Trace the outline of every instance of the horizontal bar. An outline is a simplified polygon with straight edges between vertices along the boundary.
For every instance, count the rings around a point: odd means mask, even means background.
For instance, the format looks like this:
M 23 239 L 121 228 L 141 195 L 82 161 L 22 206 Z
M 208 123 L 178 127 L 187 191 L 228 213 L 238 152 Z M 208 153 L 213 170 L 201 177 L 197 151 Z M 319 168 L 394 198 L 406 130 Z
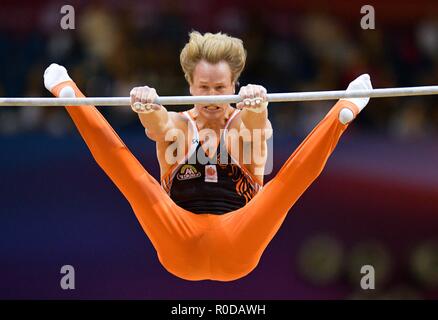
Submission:
M 315 101 L 326 100 L 335 100 L 343 98 L 353 98 L 368 97 L 372 98 L 395 97 L 410 96 L 433 95 L 438 94 L 438 86 L 419 86 L 421 87 L 388 88 L 367 90 L 353 91 L 348 92 L 344 90 L 338 91 L 324 91 L 304 92 L 282 93 L 271 93 L 267 95 L 269 102 Z M 86 105 L 109 106 L 130 106 L 130 97 L 99 97 L 77 98 L 30 98 L 0 98 L 0 106 L 75 106 Z M 239 95 L 212 95 L 208 96 L 161 96 L 154 102 L 163 105 L 180 105 L 237 103 L 243 101 Z

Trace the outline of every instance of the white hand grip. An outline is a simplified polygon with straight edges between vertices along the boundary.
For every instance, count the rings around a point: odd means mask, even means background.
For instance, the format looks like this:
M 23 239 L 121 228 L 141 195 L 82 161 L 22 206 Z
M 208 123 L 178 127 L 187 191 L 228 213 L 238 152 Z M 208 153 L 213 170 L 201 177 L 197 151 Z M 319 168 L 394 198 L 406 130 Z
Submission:
M 149 113 L 154 111 L 153 107 L 152 109 L 152 104 L 144 104 L 140 102 L 135 102 L 133 105 L 134 111 L 142 113 Z

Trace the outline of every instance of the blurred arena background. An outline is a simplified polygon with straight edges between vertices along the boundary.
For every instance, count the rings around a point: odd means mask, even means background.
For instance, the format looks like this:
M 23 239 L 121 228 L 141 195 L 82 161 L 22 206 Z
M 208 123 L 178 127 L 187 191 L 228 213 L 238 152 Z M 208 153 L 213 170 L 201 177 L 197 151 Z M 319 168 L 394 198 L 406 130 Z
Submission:
M 323 173 L 292 209 L 282 227 L 264 254 L 258 268 L 245 278 L 231 283 L 182 281 L 163 269 L 127 202 L 96 164 L 63 108 L 1 107 L 0 115 L 0 299 L 92 298 L 139 299 L 405 299 L 438 299 L 438 97 L 373 99 L 342 139 Z M 127 96 L 132 86 L 147 85 L 155 87 L 160 95 L 187 95 L 188 91 L 179 63 L 179 54 L 191 30 L 215 32 L 222 31 L 243 39 L 248 55 L 248 64 L 239 82 L 261 84 L 272 92 L 327 90 L 343 89 L 360 73 L 369 73 L 375 88 L 438 84 L 438 2 L 432 0 L 402 1 L 330 1 L 307 0 L 235 1 L 224 0 L 148 1 L 16 1 L 2 0 L 0 4 L 0 96 L 50 96 L 43 87 L 42 76 L 46 67 L 53 62 L 65 65 L 72 77 L 88 96 Z M 329 109 L 333 101 L 271 104 L 269 113 L 274 129 L 274 171 L 269 180 L 312 128 Z M 154 144 L 147 140 L 137 116 L 127 106 L 100 109 L 130 149 L 155 177 L 159 177 Z M 76 290 L 64 291 L 59 286 L 61 265 L 74 265 L 76 272 Z M 363 291 L 360 287 L 360 266 L 372 264 L 376 271 L 376 290 Z M 361 5 L 374 5 L 376 16 L 376 30 L 360 29 Z M 63 4 L 73 5 L 76 13 L 76 30 L 62 30 L 60 9 Z

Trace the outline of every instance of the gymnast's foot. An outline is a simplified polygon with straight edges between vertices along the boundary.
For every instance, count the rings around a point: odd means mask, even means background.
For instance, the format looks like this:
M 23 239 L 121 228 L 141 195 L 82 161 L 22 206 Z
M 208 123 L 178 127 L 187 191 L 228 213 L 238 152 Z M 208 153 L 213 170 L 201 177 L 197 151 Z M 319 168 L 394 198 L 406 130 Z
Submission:
M 369 74 L 363 74 L 351 82 L 348 87 L 346 92 L 366 90 L 371 90 L 372 86 Z M 339 114 L 339 121 L 344 125 L 350 122 L 355 118 L 354 114 L 351 110 L 347 108 L 342 108 Z M 368 103 L 370 99 L 368 96 L 363 98 L 356 98 L 340 99 L 342 100 L 349 101 L 355 104 L 358 108 L 360 113 Z
M 77 97 L 73 88 L 74 84 L 73 80 L 70 78 L 66 69 L 66 68 L 60 65 L 53 63 L 45 70 L 44 75 L 44 84 L 47 90 L 49 90 L 53 95 L 66 98 L 71 97 Z

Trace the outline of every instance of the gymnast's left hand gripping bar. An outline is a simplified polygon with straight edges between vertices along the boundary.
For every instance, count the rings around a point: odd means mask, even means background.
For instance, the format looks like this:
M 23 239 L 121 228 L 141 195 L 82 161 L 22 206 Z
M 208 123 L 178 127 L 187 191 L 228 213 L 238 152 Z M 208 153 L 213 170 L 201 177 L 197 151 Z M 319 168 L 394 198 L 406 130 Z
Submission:
M 338 91 L 325 91 L 303 92 L 281 93 L 271 93 L 267 95 L 268 101 L 271 102 L 313 101 L 328 100 L 335 100 L 343 98 L 360 98 L 365 97 L 376 98 L 391 97 L 410 96 L 433 95 L 438 94 L 438 86 L 419 86 L 421 87 L 388 88 L 367 90 L 349 91 L 344 90 Z M 4 98 L 0 97 L 0 106 L 78 106 L 85 105 L 108 106 L 128 106 L 132 103 L 130 97 L 98 97 L 76 98 L 34 98 L 30 97 L 26 98 Z M 209 96 L 162 96 L 156 99 L 153 103 L 164 105 L 182 105 L 205 104 L 214 104 L 237 103 L 243 101 L 239 95 L 211 95 Z

